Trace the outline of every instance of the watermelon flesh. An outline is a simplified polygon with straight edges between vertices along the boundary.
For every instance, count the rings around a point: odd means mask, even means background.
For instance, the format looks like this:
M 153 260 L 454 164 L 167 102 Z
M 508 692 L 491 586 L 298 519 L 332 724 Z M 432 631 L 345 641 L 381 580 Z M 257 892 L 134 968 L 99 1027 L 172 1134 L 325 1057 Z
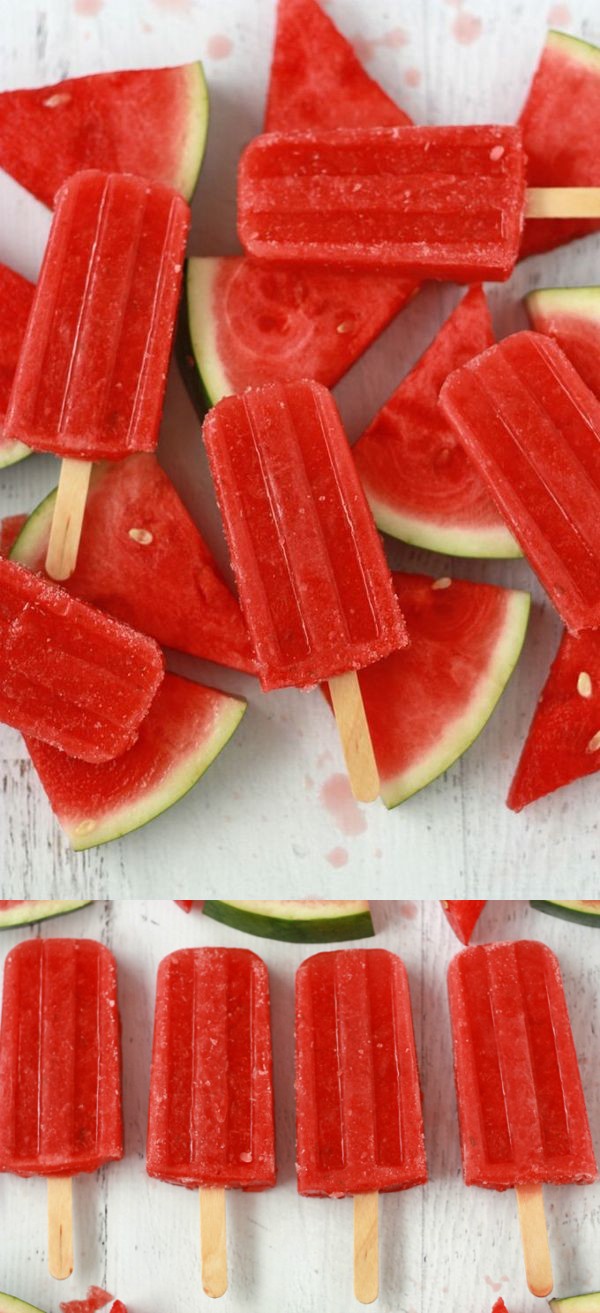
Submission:
M 468 945 L 470 941 L 475 927 L 486 904 L 486 900 L 441 900 L 442 908 L 451 927 L 458 938 L 464 945 Z
M 598 160 L 597 143 L 600 132 L 600 49 L 577 38 L 550 30 L 520 119 L 527 162 L 527 180 L 530 187 L 595 186 L 598 182 Z M 600 220 L 563 219 L 536 220 L 525 222 L 521 251 L 523 257 L 549 250 L 600 228 Z
M 55 814 L 75 850 L 82 850 L 118 838 L 147 823 L 176 802 L 199 780 L 235 732 L 246 709 L 245 701 L 169 673 L 164 679 L 133 747 L 119 757 L 99 765 L 81 762 L 39 740 L 28 738 L 26 742 L 35 768 Z
M 94 74 L 35 89 L 8 91 L 0 94 L 0 166 L 45 204 L 52 207 L 56 192 L 65 179 L 80 170 L 94 168 L 109 172 L 127 172 L 172 186 L 189 199 L 193 193 L 204 153 L 208 116 L 208 96 L 201 65 L 194 63 L 179 67 Z
M 378 528 L 386 533 L 429 550 L 463 556 L 507 557 L 520 555 L 520 550 L 490 498 L 482 479 L 438 407 L 439 391 L 449 373 L 491 345 L 494 340 L 488 305 L 482 288 L 474 287 L 467 292 L 427 350 L 379 412 L 353 449 L 357 467 Z
M 191 911 L 193 900 L 175 900 L 176 904 L 185 912 L 188 913 Z
M 402 308 L 418 286 L 414 280 L 357 274 L 353 276 L 320 268 L 270 269 L 243 257 L 191 258 L 187 264 L 186 289 L 189 341 L 205 397 L 212 406 L 223 397 L 269 381 L 311 378 L 331 388 Z
M 124 461 L 103 463 L 94 467 L 76 568 L 64 586 L 72 594 L 90 602 L 166 646 L 245 671 L 254 671 L 254 659 L 240 607 L 218 572 L 216 563 L 165 472 L 153 454 L 137 453 Z M 12 548 L 11 559 L 43 572 L 55 497 L 55 491 L 34 511 Z
M 358 59 L 351 44 L 339 31 L 315 0 L 279 0 L 276 32 L 264 127 L 264 132 L 324 129 L 340 127 L 396 126 L 410 123 L 410 119 L 368 74 Z
M 88 1290 L 87 1297 L 83 1300 L 73 1300 L 65 1302 L 61 1302 L 59 1306 L 62 1313 L 97 1313 L 97 1311 L 113 1301 L 113 1296 L 99 1287 L 92 1286 Z
M 533 328 L 555 338 L 591 390 L 600 398 L 600 286 L 574 287 L 545 288 L 531 293 L 523 299 Z
M 507 804 L 513 811 L 518 811 L 538 799 L 580 778 L 596 773 L 600 768 L 600 631 L 586 630 L 574 636 L 565 631 L 541 695 L 509 791 Z
M 70 913 L 88 905 L 91 900 L 68 901 L 52 900 L 0 900 L 0 929 L 7 929 L 30 924 Z
M 16 541 L 29 517 L 26 513 L 19 513 L 12 516 L 4 517 L 0 522 L 0 556 L 7 557 L 9 556 Z
M 34 285 L 6 265 L 0 264 L 0 304 L 2 308 L 0 319 L 0 468 L 18 462 L 31 454 L 31 449 L 20 442 L 3 436 L 3 424 L 21 345 L 34 293 Z

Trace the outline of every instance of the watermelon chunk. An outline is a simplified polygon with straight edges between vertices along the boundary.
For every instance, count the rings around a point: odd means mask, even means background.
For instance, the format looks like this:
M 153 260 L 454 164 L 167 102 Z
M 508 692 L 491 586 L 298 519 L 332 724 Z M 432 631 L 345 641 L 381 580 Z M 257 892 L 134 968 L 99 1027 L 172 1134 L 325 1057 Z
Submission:
M 600 130 L 600 48 L 572 36 L 552 30 L 547 33 L 545 46 L 520 118 L 527 161 L 528 186 L 543 187 L 593 186 L 598 183 L 597 141 Z M 548 250 L 600 228 L 599 220 L 564 219 L 539 220 L 526 220 L 521 250 L 522 257 Z
M 473 931 L 486 904 L 486 900 L 442 900 L 441 905 L 449 923 L 457 937 L 463 944 L 468 945 L 472 936 Z
M 0 929 L 8 929 L 41 921 L 70 913 L 88 905 L 93 900 L 68 901 L 52 900 L 0 900 Z
M 600 928 L 600 900 L 531 900 L 531 907 L 550 915 L 578 924 L 587 925 L 596 928 Z M 562 1308 L 563 1302 L 565 1305 L 576 1302 L 568 1299 L 564 1301 L 558 1300 L 549 1301 L 552 1307 Z M 594 1297 L 598 1299 L 598 1306 L 593 1313 L 600 1313 L 600 1295 Z
M 368 901 L 363 900 L 205 900 L 203 914 L 241 931 L 263 937 L 290 942 L 317 943 L 337 942 L 373 936 L 375 932 Z
M 74 850 L 83 850 L 120 837 L 144 825 L 179 800 L 198 781 L 225 746 L 237 728 L 246 709 L 245 701 L 169 673 L 165 677 L 134 745 L 120 757 L 101 764 L 83 763 L 35 739 L 26 739 L 31 758 L 54 811 Z
M 26 513 L 19 513 L 12 516 L 4 517 L 0 522 L 0 556 L 8 557 L 17 539 L 29 517 Z
M 284 132 L 342 127 L 394 126 L 409 123 L 410 119 L 368 74 L 358 59 L 351 44 L 339 31 L 315 0 L 279 0 L 275 41 L 268 92 L 264 130 Z
M 499 515 L 479 474 L 437 406 L 439 392 L 448 374 L 491 345 L 494 340 L 488 305 L 482 288 L 474 287 L 468 291 L 416 365 L 384 405 L 353 449 L 357 467 L 378 528 L 390 535 L 429 550 L 463 556 L 508 557 L 520 555 L 520 549 Z
M 394 585 L 410 635 L 409 646 L 358 673 L 380 778 L 382 799 L 388 808 L 394 807 L 439 776 L 470 746 L 486 724 L 506 685 L 521 651 L 528 620 L 530 599 L 527 593 L 462 580 L 434 579 L 427 575 L 393 574 Z
M 565 287 L 540 289 L 529 294 L 524 300 L 529 318 L 534 329 L 554 337 L 570 359 L 590 389 L 600 398 L 600 286 L 584 287 Z
M 60 1303 L 59 1307 L 62 1313 L 95 1313 L 113 1301 L 113 1296 L 99 1287 L 91 1286 L 88 1290 L 87 1297 L 83 1300 L 72 1300 Z
M 191 63 L 180 67 L 103 73 L 66 80 L 58 84 L 34 89 L 9 91 L 0 94 L 0 166 L 45 204 L 52 207 L 57 188 L 73 173 L 88 168 L 130 173 L 170 185 L 189 199 L 194 191 L 205 148 L 208 117 L 208 95 L 201 64 Z
M 532 802 L 580 778 L 596 773 L 600 768 L 600 631 L 585 630 L 576 635 L 564 633 L 537 706 L 508 795 L 507 804 L 512 810 L 519 811 Z
M 219 574 L 214 559 L 165 472 L 152 454 L 139 453 L 124 461 L 103 463 L 94 467 L 76 569 L 64 586 L 74 595 L 92 603 L 167 646 L 241 670 L 254 671 L 254 659 L 239 605 Z M 55 490 L 41 503 L 28 520 L 11 551 L 11 558 L 36 570 L 43 571 L 56 494 Z
M 492 1309 L 492 1313 L 507 1313 L 506 1305 L 500 1296 L 496 1301 Z
M 193 900 L 175 900 L 176 904 L 181 907 L 184 912 L 188 913 L 191 911 Z
M 375 275 L 353 275 L 315 268 L 269 269 L 244 257 L 192 258 L 187 262 L 186 285 L 187 325 L 192 369 L 196 368 L 204 398 L 212 406 L 224 396 L 270 381 L 310 378 L 332 387 L 406 303 L 417 288 L 416 281 Z
M 0 1292 L 0 1313 L 41 1313 L 41 1310 L 13 1296 Z
M 34 292 L 34 285 L 6 265 L 0 263 L 0 468 L 16 463 L 31 454 L 31 449 L 21 442 L 5 437 L 3 433 L 3 424 L 15 370 Z

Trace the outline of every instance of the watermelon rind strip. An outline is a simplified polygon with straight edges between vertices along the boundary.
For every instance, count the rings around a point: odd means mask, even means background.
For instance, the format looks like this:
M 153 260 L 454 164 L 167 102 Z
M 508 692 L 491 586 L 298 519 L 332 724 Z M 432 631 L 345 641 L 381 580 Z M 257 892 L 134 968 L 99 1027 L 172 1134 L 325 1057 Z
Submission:
M 31 900 L 29 903 L 22 903 L 18 906 L 9 910 L 0 911 L 0 930 L 30 924 L 68 914 L 90 904 L 94 900 L 65 901 Z
M 231 395 L 234 390 L 219 355 L 216 338 L 216 321 L 212 310 L 214 285 L 220 262 L 216 257 L 191 258 L 187 261 L 185 281 L 188 331 L 190 343 L 203 392 L 209 405 L 214 405 L 224 396 Z
M 203 909 L 205 915 L 239 930 L 257 936 L 290 942 L 313 943 L 326 943 L 371 937 L 375 934 L 370 911 L 364 908 L 349 914 L 341 914 L 335 911 L 317 907 L 302 914 L 295 910 L 288 918 L 274 908 L 270 915 L 266 910 L 268 905 L 261 901 L 253 906 L 252 901 L 232 901 L 206 900 Z M 254 909 L 257 905 L 265 910 L 261 912 Z
M 531 900 L 531 907 L 546 914 L 575 923 L 600 928 L 600 903 L 597 912 L 593 912 L 588 908 L 583 908 L 581 902 L 574 900 Z M 560 1301 L 561 1304 L 568 1301 Z
M 0 1313 L 41 1313 L 40 1309 L 13 1296 L 0 1292 Z
M 600 47 L 571 35 L 555 29 L 551 29 L 547 32 L 546 41 L 547 46 L 574 60 L 587 65 L 600 75 Z
M 543 331 L 546 318 L 549 312 L 563 314 L 596 322 L 600 321 L 600 286 L 561 287 L 541 288 L 528 294 L 523 300 L 533 328 Z
M 504 525 L 491 528 L 449 527 L 425 518 L 425 511 L 422 517 L 413 517 L 385 504 L 372 495 L 369 489 L 364 488 L 377 528 L 390 536 L 417 547 L 453 556 L 498 559 L 507 559 L 521 557 L 522 553 L 518 544 Z
M 205 153 L 209 120 L 209 94 L 202 64 L 198 61 L 186 66 L 188 85 L 188 119 L 185 145 L 177 176 L 174 181 L 174 185 L 188 201 L 192 198 L 198 181 Z

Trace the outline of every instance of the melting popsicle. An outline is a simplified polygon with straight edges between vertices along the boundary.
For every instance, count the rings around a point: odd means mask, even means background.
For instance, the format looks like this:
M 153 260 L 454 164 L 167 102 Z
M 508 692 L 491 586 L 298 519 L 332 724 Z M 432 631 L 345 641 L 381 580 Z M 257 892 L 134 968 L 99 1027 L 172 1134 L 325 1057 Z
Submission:
M 106 947 L 92 940 L 64 939 L 33 939 L 20 944 L 10 952 L 5 962 L 0 1049 L 0 1171 L 48 1177 L 49 1197 L 49 1267 L 52 1275 L 63 1280 L 73 1269 L 71 1222 L 71 1176 L 97 1170 L 101 1165 L 123 1156 L 120 1065 L 120 1032 L 115 959 Z

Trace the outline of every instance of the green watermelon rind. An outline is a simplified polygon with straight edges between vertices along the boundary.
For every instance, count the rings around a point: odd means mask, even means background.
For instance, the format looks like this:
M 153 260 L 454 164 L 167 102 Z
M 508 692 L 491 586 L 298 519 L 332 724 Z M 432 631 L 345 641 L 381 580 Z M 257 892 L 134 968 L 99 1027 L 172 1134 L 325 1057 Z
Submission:
M 523 553 L 507 527 L 501 526 L 488 529 L 461 527 L 449 528 L 426 518 L 404 514 L 379 500 L 365 486 L 365 493 L 376 524 L 381 532 L 414 546 L 447 555 L 485 559 L 511 559 L 521 557 Z
M 138 800 L 129 801 L 122 807 L 98 817 L 91 828 L 89 816 L 68 816 L 62 812 L 57 818 L 65 831 L 74 850 L 81 851 L 115 840 L 140 828 L 164 812 L 189 792 L 205 773 L 235 733 L 247 708 L 245 700 L 228 695 L 220 695 L 227 698 L 208 736 L 188 755 L 171 769 L 159 787 L 153 789 Z
M 188 106 L 186 135 L 184 148 L 177 172 L 173 180 L 173 185 L 188 201 L 192 198 L 199 178 L 206 147 L 209 119 L 209 93 L 202 64 L 197 61 L 184 67 L 188 82 Z
M 57 492 L 57 488 L 53 488 L 31 513 L 14 542 L 9 555 L 9 559 L 24 565 L 30 566 L 36 559 L 40 542 L 48 539 Z
M 492 658 L 482 675 L 478 690 L 463 713 L 452 722 L 445 734 L 427 754 L 407 770 L 381 781 L 380 795 L 386 807 L 391 809 L 403 802 L 444 773 L 471 745 L 480 734 L 493 712 L 513 672 L 521 652 L 527 628 L 531 602 L 530 594 L 517 590 L 507 590 L 509 596 L 501 634 L 496 644 Z
M 0 1313 L 43 1313 L 39 1308 L 6 1293 L 0 1291 Z
M 562 54 L 567 57 L 590 67 L 600 75 L 600 47 L 571 35 L 555 29 L 549 29 L 546 38 L 546 46 Z
M 224 397 L 233 393 L 234 389 L 225 369 L 217 347 L 216 330 L 216 318 L 212 311 L 214 286 L 220 263 L 219 257 L 192 257 L 186 261 L 185 280 L 185 300 L 189 341 L 203 394 L 209 406 L 213 406 Z
M 538 331 L 543 331 L 548 315 L 561 314 L 583 320 L 600 321 L 600 286 L 562 287 L 536 289 L 524 297 L 524 304 L 533 327 Z
M 91 904 L 93 900 L 64 901 L 56 900 L 31 900 L 9 910 L 0 910 L 0 930 L 13 928 L 65 915 Z M 22 911 L 26 906 L 27 912 Z
M 553 1311 L 553 1313 L 600 1313 L 600 1292 L 590 1292 L 590 1293 L 562 1298 L 553 1298 L 548 1301 L 549 1306 Z
M 261 937 L 291 942 L 310 943 L 328 943 L 372 937 L 375 933 L 368 903 L 363 900 L 330 901 L 327 907 L 319 906 L 316 900 L 206 900 L 203 907 L 204 914 L 235 929 Z
M 0 446 L 0 469 L 7 468 L 23 460 L 32 455 L 32 449 L 19 441 L 16 440 L 8 445 Z
M 598 900 L 598 908 L 596 912 L 591 911 L 585 901 L 577 900 L 532 900 L 530 904 L 532 908 L 546 914 L 578 924 L 600 928 L 600 900 Z

